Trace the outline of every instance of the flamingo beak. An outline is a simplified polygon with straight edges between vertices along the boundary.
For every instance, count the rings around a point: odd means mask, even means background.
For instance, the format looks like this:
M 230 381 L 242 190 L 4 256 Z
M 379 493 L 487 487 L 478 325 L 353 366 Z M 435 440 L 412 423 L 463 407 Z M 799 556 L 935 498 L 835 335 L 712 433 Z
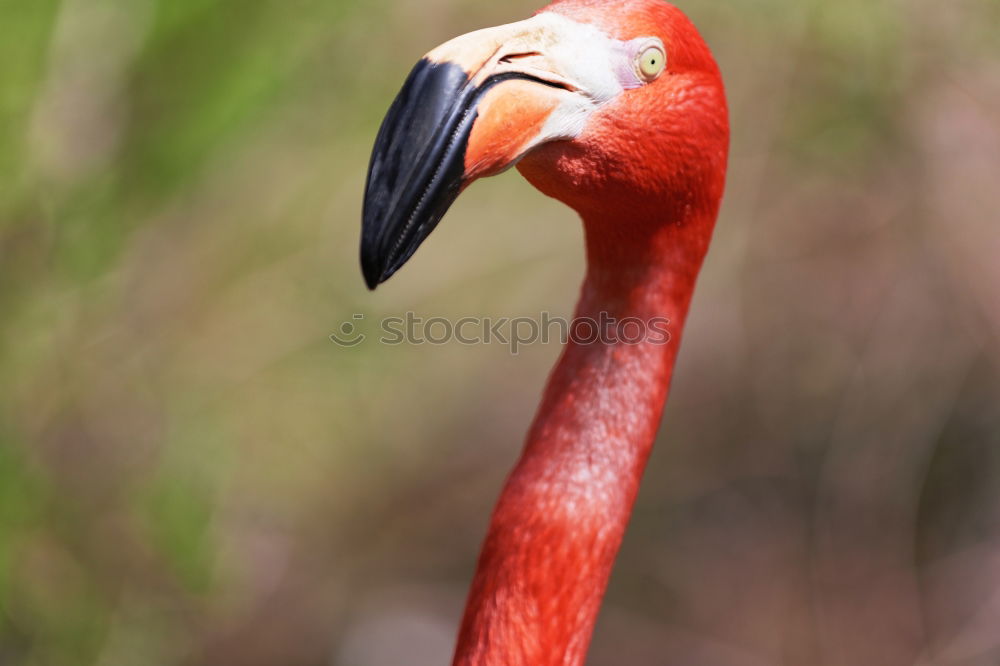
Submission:
M 549 14 L 541 14 L 526 21 L 470 33 L 446 43 L 426 55 L 412 70 L 381 125 L 370 161 L 364 201 L 361 246 L 361 264 L 366 283 L 371 290 L 392 276 L 411 256 L 432 231 L 462 190 L 477 178 L 494 175 L 508 169 L 534 147 L 549 141 L 574 138 L 581 132 L 588 112 L 623 89 L 601 52 L 600 41 L 612 43 L 594 28 Z

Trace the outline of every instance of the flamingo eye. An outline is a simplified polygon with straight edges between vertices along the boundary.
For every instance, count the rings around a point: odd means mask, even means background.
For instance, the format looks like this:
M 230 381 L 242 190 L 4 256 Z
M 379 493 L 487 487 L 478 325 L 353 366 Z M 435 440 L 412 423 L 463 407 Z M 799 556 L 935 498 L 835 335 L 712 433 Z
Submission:
M 637 68 L 640 75 L 645 81 L 650 82 L 658 78 L 665 68 L 666 60 L 666 56 L 662 49 L 657 46 L 651 46 L 644 49 L 639 55 L 637 61 Z

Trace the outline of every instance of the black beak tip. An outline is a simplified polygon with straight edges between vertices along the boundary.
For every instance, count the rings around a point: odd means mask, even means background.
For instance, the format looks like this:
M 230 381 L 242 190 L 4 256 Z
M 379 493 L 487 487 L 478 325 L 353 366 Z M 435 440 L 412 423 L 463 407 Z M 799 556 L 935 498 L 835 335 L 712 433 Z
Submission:
M 370 253 L 364 251 L 363 249 L 361 255 L 361 267 L 365 283 L 369 290 L 374 291 L 378 285 L 387 279 L 384 268 L 378 260 Z
M 409 258 L 435 227 L 462 189 L 468 140 L 477 115 L 476 106 L 488 87 L 473 88 L 466 72 L 458 65 L 451 63 L 436 63 L 423 59 L 415 66 L 389 110 L 377 135 L 369 166 L 362 214 L 361 267 L 366 285 L 372 290 L 390 278 Z

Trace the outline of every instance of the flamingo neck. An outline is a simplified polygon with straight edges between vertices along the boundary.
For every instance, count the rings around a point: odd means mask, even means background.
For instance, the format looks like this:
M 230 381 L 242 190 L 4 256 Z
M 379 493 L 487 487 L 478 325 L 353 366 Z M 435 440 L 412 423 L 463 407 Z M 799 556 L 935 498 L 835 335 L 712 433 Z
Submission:
M 711 232 L 712 220 L 652 225 L 653 231 L 635 238 L 618 238 L 614 230 L 628 228 L 626 222 L 586 219 L 588 269 L 577 308 L 573 335 L 551 375 L 520 460 L 508 478 L 493 515 L 474 578 L 458 640 L 454 664 L 464 666 L 573 666 L 583 663 L 599 608 L 659 425 L 694 284 Z M 593 340 L 593 323 L 605 329 L 599 340 Z M 634 340 L 638 325 L 646 327 L 641 341 Z

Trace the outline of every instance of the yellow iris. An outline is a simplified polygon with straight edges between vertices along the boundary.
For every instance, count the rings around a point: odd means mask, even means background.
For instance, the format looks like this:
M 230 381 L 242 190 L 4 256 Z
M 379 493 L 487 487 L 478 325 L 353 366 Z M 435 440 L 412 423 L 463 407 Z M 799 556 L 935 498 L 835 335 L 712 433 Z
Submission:
M 639 55 L 638 62 L 638 70 L 644 79 L 651 81 L 659 76 L 664 69 L 666 62 L 666 56 L 660 48 L 656 47 L 648 47 Z

